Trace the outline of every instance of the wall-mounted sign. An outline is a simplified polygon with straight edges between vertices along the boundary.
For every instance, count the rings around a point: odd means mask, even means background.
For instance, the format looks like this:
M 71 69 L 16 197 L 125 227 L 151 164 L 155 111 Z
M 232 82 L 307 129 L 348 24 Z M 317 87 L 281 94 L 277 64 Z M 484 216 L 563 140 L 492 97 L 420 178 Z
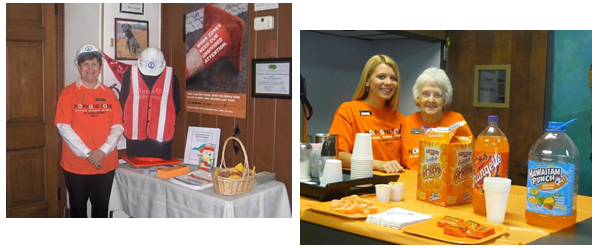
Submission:
M 120 12 L 122 13 L 126 13 L 142 15 L 144 14 L 144 3 L 121 3 L 120 6 Z
M 279 4 L 277 3 L 254 3 L 254 5 L 255 11 L 259 11 L 273 9 L 277 9 L 279 8 Z
M 252 86 L 252 93 L 253 97 L 259 97 L 280 98 L 291 99 L 291 58 L 275 58 L 273 59 L 253 59 Z

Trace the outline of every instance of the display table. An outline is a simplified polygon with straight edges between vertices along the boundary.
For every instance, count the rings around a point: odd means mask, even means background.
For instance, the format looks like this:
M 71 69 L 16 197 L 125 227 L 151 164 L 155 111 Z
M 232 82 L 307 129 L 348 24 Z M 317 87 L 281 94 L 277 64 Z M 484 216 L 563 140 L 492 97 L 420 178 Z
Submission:
M 399 230 L 367 222 L 363 219 L 348 219 L 311 210 L 308 206 L 320 202 L 300 195 L 300 217 L 302 226 L 309 226 L 303 230 L 316 228 L 315 234 L 301 232 L 301 244 L 320 244 L 318 240 L 322 237 L 340 237 L 344 240 L 351 236 L 357 236 L 361 243 L 377 244 L 386 243 L 413 245 L 424 244 L 422 245 L 452 244 L 445 242 L 410 234 Z M 504 223 L 509 229 L 507 233 L 482 244 L 506 245 L 515 244 L 526 244 L 561 230 L 559 229 L 550 229 L 531 226 L 526 223 L 524 215 L 526 199 L 526 187 L 512 186 L 509 199 Z M 406 183 L 403 194 L 403 202 L 389 202 L 394 206 L 421 213 L 436 216 L 450 215 L 466 219 L 488 222 L 486 216 L 475 214 L 471 204 L 449 207 L 443 207 L 416 200 L 417 182 L 417 171 L 405 170 L 398 181 Z M 592 217 L 592 198 L 579 195 L 577 207 L 577 223 Z M 359 197 L 374 201 L 376 200 L 374 194 L 364 194 Z M 388 175 L 383 173 L 374 172 L 375 175 Z M 326 229 L 329 233 L 320 233 Z
M 285 185 L 277 181 L 270 181 L 254 187 L 249 193 L 233 196 L 226 196 L 217 194 L 212 187 L 201 190 L 193 190 L 172 183 L 168 180 L 142 173 L 145 168 L 135 168 L 128 164 L 121 164 L 116 171 L 114 180 L 117 190 L 112 190 L 112 198 L 119 200 L 110 204 L 110 209 L 121 209 L 127 214 L 133 217 L 205 217 L 228 218 L 259 217 L 263 218 L 282 217 L 291 218 L 289 201 Z M 190 171 L 196 170 L 197 166 L 191 166 Z

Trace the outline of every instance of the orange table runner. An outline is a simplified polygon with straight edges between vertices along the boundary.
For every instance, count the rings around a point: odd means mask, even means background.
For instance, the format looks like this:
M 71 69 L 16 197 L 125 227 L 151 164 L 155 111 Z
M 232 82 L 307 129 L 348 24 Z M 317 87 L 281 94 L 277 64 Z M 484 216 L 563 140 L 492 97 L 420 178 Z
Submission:
M 452 244 L 449 243 L 406 233 L 400 230 L 366 222 L 365 219 L 349 219 L 314 211 L 307 206 L 320 202 L 300 195 L 300 219 L 306 221 L 335 229 L 397 244 L 416 245 Z M 524 216 L 526 200 L 526 187 L 512 185 L 504 223 L 509 228 L 508 233 L 482 244 L 508 245 L 513 244 L 525 244 L 560 230 L 532 226 L 527 224 Z M 450 207 L 443 207 L 416 200 L 417 180 L 418 172 L 407 170 L 400 176 L 399 181 L 405 183 L 402 202 L 388 202 L 394 206 L 420 213 L 436 216 L 449 215 L 472 220 L 487 222 L 486 216 L 475 214 L 473 210 L 472 204 L 468 204 Z M 578 195 L 577 207 L 577 223 L 592 217 L 592 197 Z M 376 200 L 374 194 L 367 194 L 359 196 L 369 200 Z M 374 175 L 389 175 L 374 171 Z

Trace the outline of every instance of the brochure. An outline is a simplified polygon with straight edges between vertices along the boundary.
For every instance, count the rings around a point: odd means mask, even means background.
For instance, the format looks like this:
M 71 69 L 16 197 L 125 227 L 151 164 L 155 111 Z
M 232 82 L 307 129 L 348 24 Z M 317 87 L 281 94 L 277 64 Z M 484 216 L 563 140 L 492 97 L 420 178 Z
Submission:
M 188 130 L 184 159 L 184 164 L 198 165 L 200 170 L 210 172 L 213 165 L 217 165 L 218 154 L 220 139 L 220 128 L 191 127 Z
M 213 185 L 212 178 L 210 173 L 205 171 L 197 170 L 177 177 L 173 177 L 169 179 L 172 183 L 185 187 L 195 190 L 200 190 L 214 186 Z

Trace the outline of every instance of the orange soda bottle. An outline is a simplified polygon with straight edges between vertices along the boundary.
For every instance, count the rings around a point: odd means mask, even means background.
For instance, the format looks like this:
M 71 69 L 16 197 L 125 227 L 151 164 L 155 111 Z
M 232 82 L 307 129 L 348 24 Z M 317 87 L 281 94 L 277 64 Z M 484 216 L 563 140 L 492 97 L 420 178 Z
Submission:
M 509 153 L 509 143 L 504 133 L 497 126 L 498 120 L 498 116 L 492 115 L 488 115 L 488 125 L 479 135 L 475 143 L 473 160 L 474 165 L 473 180 L 472 201 L 474 212 L 485 215 L 486 213 L 485 197 L 483 188 L 484 182 L 484 178 L 489 177 L 508 177 Z

